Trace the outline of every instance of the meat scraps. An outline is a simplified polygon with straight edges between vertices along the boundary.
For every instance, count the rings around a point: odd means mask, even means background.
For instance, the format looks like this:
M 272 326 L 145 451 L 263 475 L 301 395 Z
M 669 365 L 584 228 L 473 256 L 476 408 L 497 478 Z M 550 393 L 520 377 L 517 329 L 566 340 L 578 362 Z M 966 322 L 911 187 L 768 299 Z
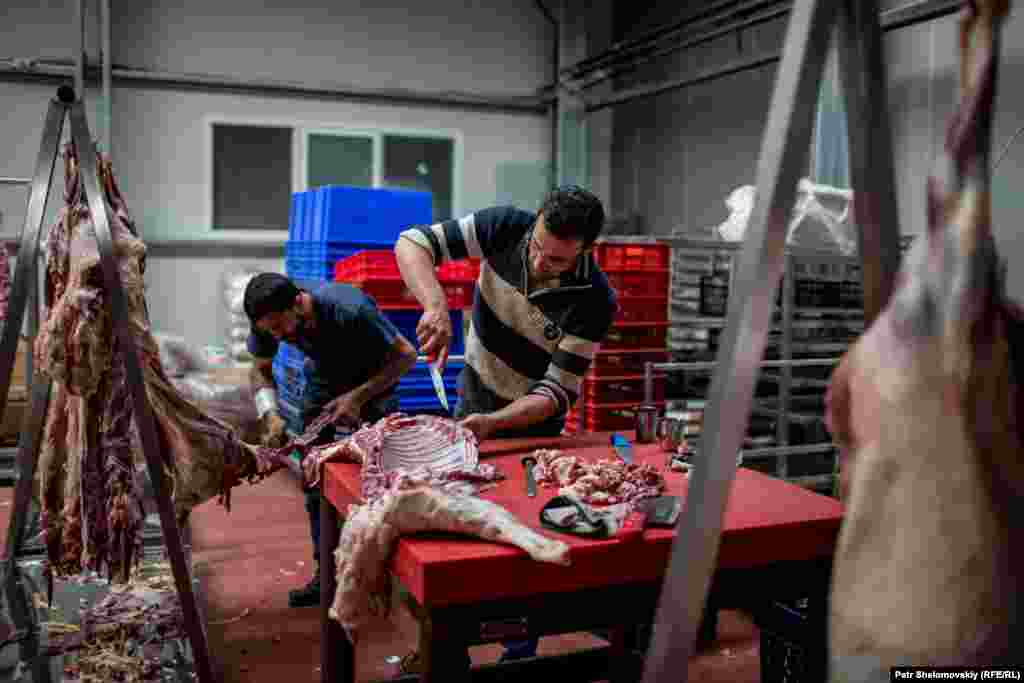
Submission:
M 656 467 L 648 464 L 628 464 L 620 460 L 605 459 L 592 461 L 557 450 L 535 450 L 534 457 L 538 460 L 533 472 L 537 483 L 543 486 L 559 487 L 559 495 L 568 495 L 591 505 L 614 505 L 626 502 L 635 508 L 639 502 L 647 498 L 659 496 L 663 492 L 665 484 L 663 476 Z
M 949 124 L 940 163 L 928 183 L 927 227 L 905 259 L 896 290 L 882 313 L 845 356 L 831 379 L 827 408 L 829 429 L 842 450 L 847 508 L 835 556 L 829 631 L 833 681 L 888 677 L 887 668 L 900 664 L 943 666 L 1021 664 L 1024 635 L 1024 457 L 1021 364 L 1013 362 L 1014 347 L 1022 343 L 1020 310 L 1009 302 L 991 228 L 989 158 L 1001 26 L 1009 3 L 992 0 L 967 3 L 961 22 L 960 103 Z
M 127 580 L 141 553 L 143 504 L 134 473 L 143 461 L 121 341 L 114 333 L 109 300 L 104 284 L 94 226 L 82 189 L 76 150 L 71 143 L 64 150 L 65 173 L 64 204 L 47 237 L 44 302 L 47 310 L 34 350 L 36 365 L 55 385 L 44 426 L 39 477 L 42 517 L 51 571 L 66 575 L 88 569 L 107 574 L 117 581 Z M 98 171 L 110 224 L 118 270 L 128 307 L 130 328 L 140 357 L 147 395 L 156 423 L 160 454 L 171 485 L 178 524 L 183 523 L 193 507 L 216 496 L 229 508 L 231 488 L 245 479 L 255 481 L 279 465 L 259 459 L 256 449 L 241 443 L 229 427 L 201 412 L 174 388 L 160 364 L 159 350 L 151 332 L 144 292 L 145 249 L 114 179 L 110 161 L 100 157 Z
M 447 494 L 430 486 L 417 485 L 412 488 L 389 491 L 371 503 L 350 506 L 339 545 L 335 552 L 338 585 L 329 615 L 342 624 L 352 641 L 356 641 L 359 629 L 376 617 L 386 616 L 390 609 L 391 584 L 387 566 L 393 545 L 399 535 L 427 531 L 439 531 L 466 534 L 486 540 L 514 545 L 523 549 L 535 560 L 569 566 L 569 548 L 564 542 L 547 538 L 524 524 L 499 505 L 473 496 Z
M 304 462 L 306 480 L 318 483 L 323 464 L 340 459 L 361 463 L 363 505 L 350 505 L 336 553 L 338 583 L 330 615 L 344 625 L 353 641 L 359 628 L 375 617 L 384 616 L 390 608 L 391 585 L 387 565 L 394 542 L 400 535 L 425 531 L 444 531 L 470 535 L 487 540 L 517 545 L 539 561 L 569 564 L 568 546 L 561 541 L 551 540 L 523 524 L 504 508 L 474 496 L 485 486 L 503 477 L 493 465 L 478 463 L 476 436 L 450 419 L 438 417 L 395 414 L 363 428 L 339 442 L 313 449 Z

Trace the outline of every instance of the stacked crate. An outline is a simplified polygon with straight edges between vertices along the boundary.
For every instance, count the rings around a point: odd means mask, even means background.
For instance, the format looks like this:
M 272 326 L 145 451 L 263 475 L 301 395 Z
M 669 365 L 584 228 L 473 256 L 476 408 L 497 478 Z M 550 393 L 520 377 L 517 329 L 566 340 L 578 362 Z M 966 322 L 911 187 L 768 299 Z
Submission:
M 290 212 L 289 235 L 285 251 L 285 273 L 302 288 L 311 289 L 335 280 L 337 263 L 365 251 L 391 251 L 401 231 L 413 225 L 432 223 L 432 197 L 430 193 L 411 190 L 327 186 L 293 194 Z M 281 413 L 293 432 L 301 431 L 301 406 L 309 369 L 305 356 L 296 348 L 282 342 L 274 360 L 273 369 Z M 384 313 L 412 343 L 416 343 L 415 329 L 420 313 L 410 305 L 396 306 L 383 305 Z M 400 382 L 398 389 L 400 401 L 404 393 L 416 394 L 422 390 L 419 367 Z M 462 354 L 462 310 L 452 310 L 453 328 L 457 333 L 450 353 Z M 368 272 L 373 270 L 369 260 L 358 261 Z M 340 349 L 340 353 L 359 352 L 355 349 Z
M 616 293 L 618 308 L 611 327 L 584 378 L 579 399 L 567 416 L 565 433 L 629 430 L 634 428 L 636 408 L 644 401 L 644 369 L 647 362 L 665 362 L 668 358 L 666 343 L 668 326 L 669 270 L 669 246 L 654 240 L 632 237 L 605 239 L 595 245 L 594 257 Z M 664 408 L 665 376 L 659 374 L 654 377 L 654 404 Z
M 376 301 L 380 309 L 395 323 L 402 335 L 412 343 L 417 344 L 416 327 L 423 310 L 403 281 L 393 250 L 364 250 L 335 263 L 335 281 L 349 283 L 362 289 Z M 449 349 L 450 356 L 464 353 L 465 343 L 464 311 L 472 306 L 473 293 L 479 270 L 479 259 L 470 260 L 446 263 L 437 268 L 438 279 L 445 293 L 452 318 L 453 337 Z M 398 392 L 401 410 L 409 414 L 436 413 L 443 410 L 434 388 L 427 364 L 419 361 L 416 366 L 399 381 Z M 449 408 L 453 410 L 457 395 L 457 378 L 464 365 L 464 360 L 449 360 L 442 373 Z

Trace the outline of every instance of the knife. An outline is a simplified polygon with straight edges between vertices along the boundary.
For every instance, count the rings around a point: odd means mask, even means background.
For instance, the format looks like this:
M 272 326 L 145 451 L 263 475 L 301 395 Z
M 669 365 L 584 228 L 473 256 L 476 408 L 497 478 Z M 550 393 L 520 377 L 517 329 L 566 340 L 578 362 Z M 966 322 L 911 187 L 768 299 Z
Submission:
M 440 358 L 432 362 L 427 362 L 435 391 L 442 405 L 446 412 L 450 412 L 440 367 L 443 361 Z
M 629 440 L 625 437 L 617 433 L 613 433 L 610 438 L 612 447 L 620 458 L 627 464 L 633 464 L 633 457 L 632 446 Z
M 536 497 L 536 480 L 534 474 L 534 468 L 537 463 L 536 458 L 532 456 L 524 456 L 521 460 L 523 466 L 526 479 L 527 495 L 529 497 Z

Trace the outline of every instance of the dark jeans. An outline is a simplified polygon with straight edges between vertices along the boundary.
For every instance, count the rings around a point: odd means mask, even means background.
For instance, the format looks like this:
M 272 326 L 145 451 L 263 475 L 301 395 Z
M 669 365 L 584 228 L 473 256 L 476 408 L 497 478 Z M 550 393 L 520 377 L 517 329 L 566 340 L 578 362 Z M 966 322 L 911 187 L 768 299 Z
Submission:
M 318 563 L 320 559 L 320 488 L 315 486 L 304 489 L 305 507 L 309 517 L 310 532 L 313 549 L 314 562 Z M 387 415 L 398 411 L 399 404 L 397 395 L 390 394 L 367 404 L 363 411 L 362 419 L 367 422 L 375 422 Z M 303 416 L 304 424 L 308 426 L 321 412 L 326 402 L 318 406 L 314 401 L 307 400 Z M 330 443 L 345 434 L 338 435 L 332 427 L 326 430 L 317 444 Z

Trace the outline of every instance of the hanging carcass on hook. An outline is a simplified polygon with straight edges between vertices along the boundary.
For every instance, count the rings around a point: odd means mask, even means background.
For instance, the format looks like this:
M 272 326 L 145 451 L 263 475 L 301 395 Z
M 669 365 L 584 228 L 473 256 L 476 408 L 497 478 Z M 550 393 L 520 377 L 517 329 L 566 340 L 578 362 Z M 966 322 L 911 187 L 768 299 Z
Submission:
M 990 152 L 1001 25 L 1009 9 L 1007 0 L 967 2 L 961 22 L 960 103 L 948 126 L 942 158 L 928 184 L 928 228 L 906 257 L 894 294 L 881 315 L 848 352 L 832 377 L 827 406 L 828 427 L 842 450 L 844 495 L 848 508 L 836 552 L 830 611 L 832 681 L 889 679 L 889 666 L 1021 665 L 1024 636 L 1024 398 L 1024 364 L 1014 357 L 1023 341 L 1021 310 L 1008 300 L 991 227 Z
M 83 193 L 75 146 L 69 143 L 64 149 L 64 204 L 47 238 L 45 292 L 46 313 L 34 350 L 36 366 L 55 386 L 45 422 L 40 456 L 39 485 L 45 538 L 51 571 L 62 576 L 88 569 L 109 575 L 116 580 L 127 580 L 140 555 L 143 514 L 142 491 L 134 472 L 142 459 L 123 350 L 113 330 L 94 226 Z M 254 482 L 280 466 L 258 458 L 258 450 L 240 442 L 229 427 L 206 415 L 179 394 L 164 371 L 148 318 L 143 281 L 146 250 L 117 186 L 109 160 L 100 157 L 98 173 L 108 213 L 119 274 L 124 288 L 132 332 L 140 355 L 147 396 L 153 411 L 165 472 L 171 479 L 176 519 L 181 524 L 196 505 L 218 496 L 229 507 L 231 488 L 246 479 Z

